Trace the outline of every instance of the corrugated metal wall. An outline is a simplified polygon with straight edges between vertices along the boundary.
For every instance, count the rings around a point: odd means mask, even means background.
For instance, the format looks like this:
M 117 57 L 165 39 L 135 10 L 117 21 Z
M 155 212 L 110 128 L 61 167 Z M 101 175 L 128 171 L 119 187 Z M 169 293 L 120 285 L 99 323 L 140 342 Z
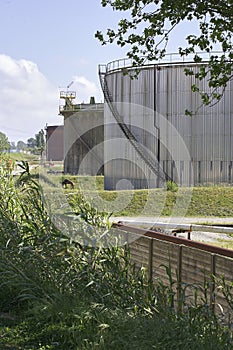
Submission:
M 218 183 L 232 183 L 233 179 L 232 165 L 233 161 L 232 139 L 233 135 L 233 81 L 229 83 L 223 97 L 220 102 L 212 107 L 203 106 L 199 94 L 191 92 L 191 85 L 195 82 L 195 78 L 184 74 L 184 69 L 187 65 L 174 63 L 169 65 L 153 65 L 143 68 L 140 72 L 137 79 L 131 79 L 129 75 L 124 75 L 122 70 L 107 72 L 106 79 L 110 92 L 119 112 L 123 117 L 126 124 L 133 129 L 138 141 L 151 151 L 160 162 L 161 168 L 179 184 L 186 185 L 191 182 L 192 174 L 194 184 Z M 115 163 L 116 152 L 110 142 L 105 150 L 108 165 L 105 170 L 106 189 L 113 189 L 121 178 L 129 179 L 135 188 L 153 187 L 156 182 L 153 175 L 130 145 L 126 142 L 120 140 L 117 157 L 130 160 L 131 166 L 127 165 L 127 161 Z M 107 107 L 105 113 L 105 139 L 109 140 L 118 138 L 122 140 L 124 136 L 117 125 L 109 128 L 108 124 L 114 124 L 114 118 Z M 207 78 L 199 83 L 200 90 L 208 91 Z M 191 117 L 185 115 L 185 109 L 197 112 Z M 200 67 L 190 63 L 188 67 L 197 72 Z M 180 152 L 183 142 L 187 148 L 187 152 Z M 178 152 L 173 151 L 177 147 Z
M 104 170 L 104 148 L 103 144 L 104 136 L 104 113 L 103 109 L 83 109 L 74 114 L 64 118 L 64 147 L 65 151 L 64 168 L 64 172 L 69 174 L 92 175 L 103 174 Z

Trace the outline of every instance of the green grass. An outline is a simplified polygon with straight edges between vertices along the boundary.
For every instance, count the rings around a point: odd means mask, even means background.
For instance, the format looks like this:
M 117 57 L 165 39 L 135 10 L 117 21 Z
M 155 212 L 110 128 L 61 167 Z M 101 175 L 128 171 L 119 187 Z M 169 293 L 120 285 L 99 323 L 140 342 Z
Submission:
M 73 191 L 69 188 L 63 191 L 66 195 L 70 196 L 71 192 L 76 193 L 81 190 L 87 199 L 92 202 L 92 205 L 110 213 L 114 216 L 172 216 L 203 217 L 233 217 L 233 187 L 221 185 L 219 186 L 200 186 L 194 187 L 192 191 L 191 201 L 188 206 L 186 203 L 186 189 L 182 188 L 177 192 L 176 186 L 172 183 L 168 182 L 167 191 L 160 189 L 125 191 L 104 191 L 104 177 L 100 176 L 92 177 L 92 176 L 54 175 L 49 174 L 49 177 L 56 186 L 61 186 L 62 179 L 69 177 L 75 184 L 75 190 Z M 38 156 L 30 154 L 18 153 L 11 153 L 4 156 L 19 161 L 26 160 L 32 163 L 38 162 Z M 54 166 L 50 167 L 49 170 L 60 171 L 63 169 L 63 162 L 54 162 Z M 177 198 L 179 198 L 179 204 L 174 213 L 174 209 L 177 202 Z M 38 169 L 31 171 L 36 174 Z M 222 244 L 227 246 L 227 242 Z
M 233 217 L 233 187 L 229 186 L 215 186 L 211 187 L 195 187 L 193 190 L 192 200 L 188 210 L 187 215 L 192 216 L 210 216 L 229 217 Z
M 233 186 L 210 186 L 206 187 L 198 186 L 192 189 L 180 188 L 178 192 L 161 189 L 148 189 L 129 191 L 104 191 L 104 176 L 98 176 L 94 177 L 88 176 L 82 176 L 52 175 L 48 177 L 57 185 L 61 184 L 62 179 L 69 178 L 75 183 L 75 190 L 68 188 L 64 191 L 67 195 L 76 194 L 80 191 L 96 206 L 103 205 L 103 209 L 113 213 L 114 216 L 168 216 L 174 215 L 174 209 L 178 199 L 178 206 L 176 209 L 175 216 L 184 215 L 190 217 L 233 217 Z M 187 200 L 191 194 L 191 201 L 187 204 Z M 183 211 L 185 207 L 187 210 Z
M 17 161 L 30 161 L 28 162 L 33 161 L 35 161 L 36 160 L 37 162 L 39 157 L 37 155 L 21 153 L 22 152 L 18 153 L 20 152 L 16 153 L 9 153 L 8 156 L 10 159 Z
M 104 176 L 98 176 L 94 177 L 90 176 L 54 175 L 47 175 L 57 186 L 61 185 L 62 179 L 67 178 L 71 179 L 75 185 L 74 195 L 80 189 L 84 192 L 86 197 L 98 206 L 102 198 L 104 205 L 103 210 L 107 210 L 114 213 L 114 216 L 136 216 L 140 215 L 153 216 L 159 215 L 166 216 L 174 215 L 173 211 L 178 197 L 179 199 L 180 212 L 178 207 L 176 211 L 176 216 L 183 215 L 186 205 L 185 201 L 187 189 L 182 188 L 177 192 L 170 190 L 167 191 L 160 189 L 126 191 L 104 191 Z M 192 192 L 191 201 L 184 216 L 196 217 L 233 217 L 233 186 L 200 186 L 194 187 Z M 60 169 L 61 165 L 59 162 L 50 168 L 54 170 Z M 64 193 L 71 193 L 72 191 L 69 187 Z M 30 155 L 25 155 L 20 153 L 19 156 L 23 157 L 30 157 Z M 31 155 L 32 159 L 36 156 Z M 17 158 L 17 154 L 13 154 Z
M 222 240 L 224 239 L 219 240 L 216 242 L 214 242 L 214 245 L 224 248 L 233 250 L 233 235 L 232 237 L 232 241 L 226 240 Z
M 104 310 L 103 306 L 99 305 L 93 305 L 89 307 L 87 306 L 81 309 L 75 320 L 70 313 L 71 318 L 70 323 L 66 320 L 58 322 L 50 323 L 23 322 L 14 328 L 4 329 L 8 336 L 5 336 L 5 341 L 0 340 L 0 345 L 5 346 L 5 349 L 21 349 L 42 350 L 47 349 L 74 350 L 78 349 L 123 350 L 149 350 L 153 349 L 162 350 L 175 350 L 179 349 L 204 350 L 210 349 L 215 350 L 225 349 L 227 350 L 231 348 L 231 340 L 227 331 L 219 328 L 216 323 L 210 323 L 197 318 L 192 320 L 173 317 L 157 317 L 133 316 L 119 310 Z
M 186 204 L 186 189 L 181 189 L 177 192 L 165 191 L 161 189 L 142 190 L 130 191 L 107 191 L 101 190 L 93 191 L 86 189 L 84 184 L 85 195 L 98 203 L 98 197 L 102 198 L 106 203 L 105 210 L 113 211 L 115 216 L 136 216 L 140 215 L 149 216 L 157 216 L 155 215 L 169 216 L 173 214 L 174 207 L 179 195 L 179 207 L 176 211 L 176 216 L 183 215 Z M 233 217 L 233 187 L 216 186 L 212 187 L 194 187 L 191 196 L 191 202 L 188 204 L 185 216 L 189 217 Z M 129 203 L 120 210 L 117 210 L 119 206 L 113 202 L 119 197 L 120 197 L 121 204 Z M 100 187 L 98 183 L 96 188 Z M 145 212 L 142 211 L 145 207 Z

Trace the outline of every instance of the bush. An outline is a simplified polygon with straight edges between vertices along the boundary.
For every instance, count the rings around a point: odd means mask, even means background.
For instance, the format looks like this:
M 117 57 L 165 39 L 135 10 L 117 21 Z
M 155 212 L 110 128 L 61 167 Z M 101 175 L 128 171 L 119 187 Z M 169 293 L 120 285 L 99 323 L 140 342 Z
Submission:
M 174 182 L 169 180 L 169 181 L 166 182 L 166 185 L 167 191 L 176 192 L 178 191 L 178 185 Z

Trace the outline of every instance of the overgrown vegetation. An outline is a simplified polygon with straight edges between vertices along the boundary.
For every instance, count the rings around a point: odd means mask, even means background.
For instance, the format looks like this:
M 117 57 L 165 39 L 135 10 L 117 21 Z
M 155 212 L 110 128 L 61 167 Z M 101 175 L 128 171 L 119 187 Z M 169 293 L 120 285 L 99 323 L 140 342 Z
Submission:
M 229 328 L 220 324 L 212 312 L 205 299 L 198 304 L 186 308 L 177 313 L 174 307 L 174 300 L 176 292 L 175 282 L 169 279 L 169 268 L 167 268 L 168 284 L 164 285 L 160 280 L 154 285 L 148 280 L 145 269 L 137 270 L 130 262 L 130 252 L 126 247 L 113 244 L 93 246 L 85 245 L 83 240 L 72 239 L 66 232 L 60 231 L 44 204 L 44 195 L 35 177 L 30 175 L 28 163 L 22 163 L 23 172 L 17 183 L 8 173 L 7 168 L 2 160 L 0 175 L 0 304 L 0 349 L 29 349 L 34 350 L 57 349 L 63 350 L 90 349 L 188 349 L 229 349 L 233 346 L 231 332 Z M 73 210 L 79 213 L 81 207 L 90 213 L 84 217 L 77 215 L 80 219 L 76 227 L 78 237 L 83 237 L 83 234 L 102 235 L 104 229 L 108 234 L 109 226 L 101 212 L 93 211 L 84 200 L 73 205 Z M 231 290 L 223 285 L 223 289 L 230 301 Z

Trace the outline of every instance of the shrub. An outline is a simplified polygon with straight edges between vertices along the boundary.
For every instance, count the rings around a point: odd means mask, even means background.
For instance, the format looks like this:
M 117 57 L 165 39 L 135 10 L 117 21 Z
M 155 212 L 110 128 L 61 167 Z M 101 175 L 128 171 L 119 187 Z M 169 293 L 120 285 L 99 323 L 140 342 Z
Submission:
M 166 182 L 166 185 L 167 191 L 176 192 L 178 191 L 178 185 L 174 182 L 169 180 L 169 181 Z

